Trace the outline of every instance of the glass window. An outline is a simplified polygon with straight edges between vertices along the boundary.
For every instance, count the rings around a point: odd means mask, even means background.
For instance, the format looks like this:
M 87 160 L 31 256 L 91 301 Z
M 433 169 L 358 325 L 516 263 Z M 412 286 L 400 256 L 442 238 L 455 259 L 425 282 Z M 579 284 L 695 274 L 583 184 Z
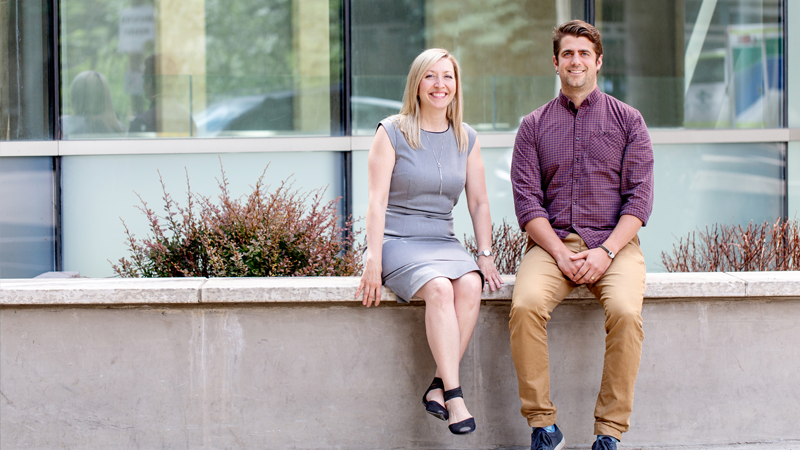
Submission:
M 341 0 L 234 0 L 61 0 L 62 122 L 64 139 L 118 138 L 259 137 L 279 135 L 342 135 L 341 113 Z
M 62 157 L 62 206 L 64 270 L 80 272 L 81 276 L 96 277 L 114 276 L 110 262 L 116 263 L 122 257 L 129 257 L 122 219 L 138 240 L 148 235 L 148 224 L 144 214 L 136 207 L 141 206 L 139 195 L 157 215 L 163 216 L 163 193 L 158 179 L 162 178 L 172 199 L 182 206 L 186 206 L 186 178 L 188 173 L 192 193 L 210 197 L 215 201 L 219 192 L 220 164 L 222 164 L 230 184 L 231 197 L 236 198 L 250 193 L 258 178 L 266 169 L 264 183 L 275 189 L 291 175 L 295 188 L 304 192 L 327 187 L 325 202 L 341 196 L 341 154 L 337 152 L 273 152 L 261 153 L 130 155 L 72 156 Z
M 29 278 L 55 269 L 54 180 L 53 157 L 0 157 L 0 226 L 0 278 Z
M 600 83 L 601 89 L 639 109 L 650 127 L 723 128 L 770 128 L 783 126 L 784 54 L 783 31 L 780 0 L 687 0 L 676 2 L 645 2 L 634 0 L 596 0 L 596 24 L 603 35 L 604 53 Z
M 517 128 L 522 117 L 553 98 L 557 88 L 552 62 L 551 32 L 554 25 L 571 19 L 584 17 L 583 1 L 557 0 L 403 0 L 352 0 L 352 113 L 353 135 L 372 135 L 380 120 L 399 111 L 408 70 L 414 58 L 426 48 L 441 47 L 454 53 L 461 64 L 465 106 L 464 120 L 479 131 L 511 131 Z
M 49 76 L 50 32 L 48 21 L 49 2 L 45 0 L 10 0 L 0 2 L 0 140 L 52 140 L 53 133 Z
M 671 252 L 673 244 L 692 231 L 704 230 L 713 224 L 732 225 L 773 221 L 782 216 L 785 198 L 784 173 L 784 144 L 698 144 L 694 145 L 658 145 L 654 147 L 655 165 L 655 199 L 653 212 L 647 226 L 639 232 L 648 272 L 661 272 L 665 270 L 661 263 L 661 251 Z

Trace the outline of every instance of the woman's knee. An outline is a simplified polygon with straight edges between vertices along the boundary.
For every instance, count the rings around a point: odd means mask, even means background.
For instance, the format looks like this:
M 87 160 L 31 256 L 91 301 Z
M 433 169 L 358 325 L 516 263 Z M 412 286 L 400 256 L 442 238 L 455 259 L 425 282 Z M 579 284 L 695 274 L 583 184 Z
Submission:
M 437 305 L 441 306 L 448 305 L 452 305 L 454 301 L 454 289 L 451 280 L 441 277 L 437 277 L 426 283 L 420 291 L 419 296 L 424 299 L 427 305 Z
M 477 298 L 479 301 L 482 291 L 482 279 L 477 272 L 469 272 L 458 279 L 453 281 L 452 285 L 453 285 L 455 296 L 459 298 L 470 298 L 472 299 Z

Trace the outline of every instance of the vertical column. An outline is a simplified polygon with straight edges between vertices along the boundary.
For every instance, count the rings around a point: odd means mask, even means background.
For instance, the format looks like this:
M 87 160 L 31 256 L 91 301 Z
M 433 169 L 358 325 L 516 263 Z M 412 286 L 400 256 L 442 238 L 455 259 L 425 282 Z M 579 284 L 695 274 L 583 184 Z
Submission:
M 205 0 L 162 0 L 157 2 L 155 72 L 156 80 L 156 127 L 159 137 L 185 137 L 197 135 L 197 130 L 192 117 L 206 108 L 206 99 Z
M 296 131 L 311 133 L 330 133 L 330 99 L 331 95 L 330 74 L 330 25 L 328 0 L 293 0 L 293 34 L 295 67 L 294 80 L 295 93 L 294 100 L 294 122 Z

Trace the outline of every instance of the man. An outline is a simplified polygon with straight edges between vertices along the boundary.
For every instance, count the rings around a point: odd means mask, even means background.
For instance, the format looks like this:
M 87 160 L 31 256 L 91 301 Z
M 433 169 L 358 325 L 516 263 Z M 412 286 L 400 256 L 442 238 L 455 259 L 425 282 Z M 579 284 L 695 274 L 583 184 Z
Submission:
M 556 424 L 556 408 L 550 400 L 549 362 L 546 327 L 552 311 L 576 286 L 585 284 L 605 309 L 606 341 L 602 381 L 596 405 L 594 432 L 598 437 L 592 449 L 615 449 L 622 433 L 628 430 L 644 332 L 641 317 L 646 271 L 636 232 L 646 223 L 652 210 L 653 190 L 653 153 L 645 123 L 637 110 L 599 91 L 597 87 L 597 74 L 602 64 L 602 44 L 600 34 L 591 24 L 576 20 L 555 28 L 553 39 L 555 69 L 561 81 L 561 91 L 558 97 L 525 117 L 517 133 L 511 168 L 516 214 L 520 225 L 528 234 L 528 245 L 517 274 L 510 315 L 511 349 L 517 373 L 523 414 L 533 429 L 531 449 L 562 449 L 565 441 Z

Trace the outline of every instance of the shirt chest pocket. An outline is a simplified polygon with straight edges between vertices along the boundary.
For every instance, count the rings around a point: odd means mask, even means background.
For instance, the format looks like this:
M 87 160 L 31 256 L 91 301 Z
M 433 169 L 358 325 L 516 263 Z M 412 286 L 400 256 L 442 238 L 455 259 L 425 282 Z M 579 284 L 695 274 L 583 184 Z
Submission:
M 618 169 L 620 167 L 626 144 L 624 134 L 620 132 L 610 131 L 601 131 L 592 131 L 590 135 L 590 144 L 588 147 L 588 156 L 595 160 L 605 162 Z

